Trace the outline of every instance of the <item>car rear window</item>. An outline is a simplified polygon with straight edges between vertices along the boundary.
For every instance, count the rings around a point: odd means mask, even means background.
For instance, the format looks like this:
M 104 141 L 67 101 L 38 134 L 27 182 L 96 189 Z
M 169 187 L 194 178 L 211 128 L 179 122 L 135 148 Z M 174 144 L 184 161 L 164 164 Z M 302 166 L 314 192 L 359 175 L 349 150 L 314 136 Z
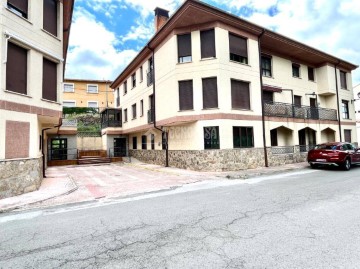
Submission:
M 317 149 L 321 149 L 336 150 L 337 148 L 337 146 L 335 145 L 318 145 L 314 148 Z

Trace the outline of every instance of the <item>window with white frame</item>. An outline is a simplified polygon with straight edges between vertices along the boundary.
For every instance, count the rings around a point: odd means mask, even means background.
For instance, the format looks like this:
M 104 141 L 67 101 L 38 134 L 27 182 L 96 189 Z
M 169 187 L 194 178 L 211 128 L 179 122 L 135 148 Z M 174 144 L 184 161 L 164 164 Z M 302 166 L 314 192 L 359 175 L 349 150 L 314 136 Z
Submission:
M 98 93 L 98 85 L 92 84 L 88 84 L 87 87 L 87 93 Z
M 64 83 L 64 87 L 63 85 L 64 92 L 74 92 L 74 84 L 72 83 Z
M 96 101 L 88 101 L 88 107 L 93 108 L 97 108 L 98 106 L 98 102 Z
M 76 107 L 76 101 L 64 100 L 63 103 L 63 107 Z

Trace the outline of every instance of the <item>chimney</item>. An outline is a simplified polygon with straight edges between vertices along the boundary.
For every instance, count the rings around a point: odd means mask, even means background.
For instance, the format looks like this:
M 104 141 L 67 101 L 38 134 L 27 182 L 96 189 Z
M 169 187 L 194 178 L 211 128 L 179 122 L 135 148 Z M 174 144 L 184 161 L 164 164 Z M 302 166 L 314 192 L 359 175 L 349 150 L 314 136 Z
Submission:
M 154 11 L 155 11 L 155 28 L 156 32 L 168 21 L 169 17 L 169 11 L 165 10 L 161 8 L 157 7 Z

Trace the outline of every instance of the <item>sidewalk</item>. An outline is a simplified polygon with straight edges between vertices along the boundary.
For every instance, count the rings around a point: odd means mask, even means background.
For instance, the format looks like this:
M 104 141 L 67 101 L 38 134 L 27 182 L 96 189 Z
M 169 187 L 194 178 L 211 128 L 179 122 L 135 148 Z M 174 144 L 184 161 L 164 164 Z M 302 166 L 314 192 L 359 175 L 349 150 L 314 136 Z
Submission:
M 18 209 L 25 209 L 50 206 L 96 200 L 101 198 L 124 197 L 146 193 L 177 188 L 184 185 L 206 180 L 242 180 L 253 177 L 286 172 L 294 170 L 303 169 L 308 167 L 308 163 L 302 163 L 290 164 L 277 167 L 261 168 L 238 171 L 222 172 L 200 172 L 143 163 L 133 158 L 131 163 L 117 163 L 101 165 L 89 165 L 57 167 L 49 167 L 46 171 L 47 178 L 44 179 L 39 190 L 34 192 L 21 195 L 0 200 L 0 212 L 6 212 Z

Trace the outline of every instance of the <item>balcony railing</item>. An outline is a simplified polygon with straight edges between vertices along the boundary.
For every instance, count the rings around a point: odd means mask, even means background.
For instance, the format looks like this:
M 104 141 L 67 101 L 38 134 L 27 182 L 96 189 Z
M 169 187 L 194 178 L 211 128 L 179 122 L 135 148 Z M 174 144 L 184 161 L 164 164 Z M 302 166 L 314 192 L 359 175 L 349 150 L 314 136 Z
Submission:
M 147 86 L 149 86 L 153 84 L 153 78 L 154 80 L 153 76 L 154 74 L 153 70 L 149 70 L 147 73 Z
M 291 104 L 285 103 L 266 102 L 264 105 L 264 116 L 282 117 L 289 118 L 312 119 L 328 120 L 337 121 L 337 110 L 333 109 L 328 109 L 316 107 L 304 106 L 296 106 Z
M 77 125 L 77 120 L 75 119 L 62 119 L 62 127 L 75 127 L 76 129 Z
M 149 111 L 148 109 L 148 123 L 153 123 L 155 118 L 155 111 L 154 109 L 150 109 Z

